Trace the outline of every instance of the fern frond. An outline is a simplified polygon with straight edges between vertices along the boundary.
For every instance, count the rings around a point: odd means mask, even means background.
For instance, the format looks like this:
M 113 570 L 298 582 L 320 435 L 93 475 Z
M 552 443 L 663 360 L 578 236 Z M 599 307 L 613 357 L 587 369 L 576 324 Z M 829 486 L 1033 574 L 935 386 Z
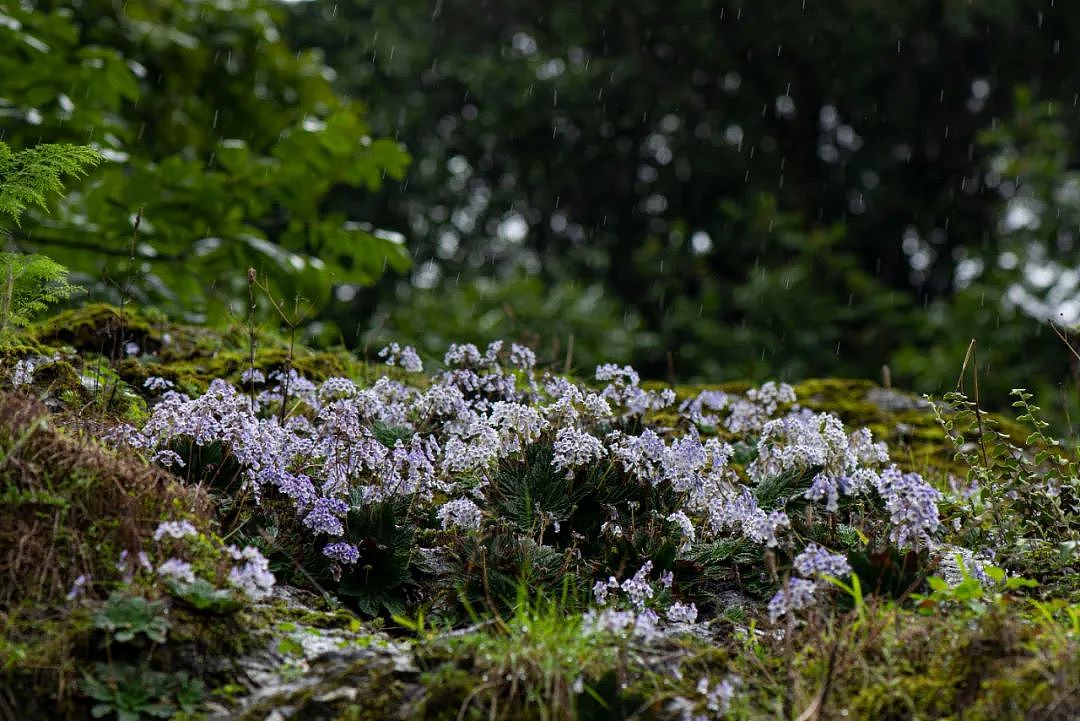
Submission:
M 17 226 L 24 211 L 31 206 L 46 207 L 48 197 L 53 194 L 61 194 L 64 188 L 62 181 L 63 176 L 80 177 L 101 161 L 101 155 L 92 147 L 66 144 L 41 144 L 28 149 L 16 152 L 0 141 L 0 215 L 7 215 Z
M 39 255 L 26 255 L 18 253 L 0 252 L 0 339 L 11 329 L 28 325 L 35 314 L 45 310 L 51 305 L 70 297 L 79 287 L 68 283 L 68 269 L 49 258 Z

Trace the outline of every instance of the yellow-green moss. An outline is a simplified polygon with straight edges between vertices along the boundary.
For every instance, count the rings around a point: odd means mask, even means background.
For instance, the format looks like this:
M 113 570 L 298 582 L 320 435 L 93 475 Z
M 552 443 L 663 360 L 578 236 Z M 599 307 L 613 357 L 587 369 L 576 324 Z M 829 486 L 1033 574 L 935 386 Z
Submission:
M 953 459 L 955 450 L 938 423 L 928 402 L 913 393 L 883 387 L 863 379 L 821 378 L 806 380 L 793 385 L 798 405 L 817 412 L 829 412 L 839 417 L 851 429 L 868 426 L 876 439 L 888 442 L 892 459 L 906 470 L 919 471 L 941 482 L 948 475 L 963 477 L 968 468 Z M 730 393 L 743 393 L 753 385 L 745 382 L 731 382 L 720 384 L 674 385 L 678 401 L 675 408 L 670 408 L 653 415 L 649 420 L 661 426 L 674 427 L 679 423 L 678 404 L 706 390 Z M 1002 430 L 1020 441 L 1027 434 L 1015 421 L 997 414 L 988 414 L 999 423 Z M 668 387 L 659 383 L 643 383 L 644 387 L 656 389 Z

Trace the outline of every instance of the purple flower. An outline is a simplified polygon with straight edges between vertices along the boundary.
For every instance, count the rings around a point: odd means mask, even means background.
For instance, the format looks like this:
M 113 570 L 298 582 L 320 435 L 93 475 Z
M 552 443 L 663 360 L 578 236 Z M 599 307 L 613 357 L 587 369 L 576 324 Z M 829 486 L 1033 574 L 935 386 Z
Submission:
M 143 384 L 146 389 L 154 391 L 162 391 L 172 389 L 174 386 L 173 382 L 159 376 L 149 376 Z
M 819 575 L 825 575 L 840 578 L 850 575 L 852 569 L 844 555 L 832 553 L 814 543 L 810 543 L 794 560 L 794 566 L 798 573 L 808 578 L 812 578 Z
M 785 587 L 781 588 L 773 597 L 768 604 L 768 612 L 770 620 L 773 624 L 781 617 L 787 614 L 807 607 L 813 604 L 818 585 L 813 581 L 792 577 L 788 581 Z
M 606 452 L 602 443 L 595 437 L 585 432 L 569 427 L 563 427 L 557 432 L 554 447 L 553 467 L 557 470 L 566 470 L 569 475 L 576 469 L 586 465 L 591 462 L 602 458 Z
M 75 580 L 66 597 L 67 601 L 73 601 L 84 594 L 86 585 L 90 582 L 91 578 L 89 575 L 80 575 Z
M 510 364 L 524 371 L 530 371 L 535 367 L 536 361 L 536 355 L 530 348 L 516 344 L 511 345 Z
M 344 534 L 344 527 L 339 517 L 348 512 L 348 504 L 339 499 L 321 497 L 316 500 L 311 511 L 303 518 L 303 524 L 315 534 L 325 534 L 333 536 L 340 536 Z
M 253 600 L 260 600 L 270 595 L 275 584 L 275 578 L 269 570 L 269 562 L 256 547 L 248 546 L 241 550 L 234 546 L 229 546 L 225 549 L 231 557 L 238 562 L 230 571 L 228 578 L 229 583 Z
M 696 622 L 698 615 L 698 611 L 694 603 L 684 604 L 680 602 L 675 602 L 667 610 L 666 615 L 669 621 L 676 623 L 692 624 Z
M 160 564 L 157 570 L 158 575 L 168 577 L 180 581 L 184 581 L 190 583 L 195 581 L 195 575 L 192 567 L 189 562 L 174 558 L 171 558 Z
M 880 474 L 877 484 L 877 490 L 885 502 L 893 528 L 889 537 L 900 546 L 929 542 L 932 534 L 938 530 L 940 523 L 937 502 L 941 496 L 940 492 L 930 485 L 917 473 L 904 473 L 894 464 Z
M 632 605 L 639 609 L 644 608 L 646 602 L 654 596 L 654 590 L 649 582 L 648 577 L 653 568 L 652 561 L 646 561 L 633 577 L 623 581 L 620 587 Z
M 462 498 L 447 502 L 438 509 L 437 516 L 445 530 L 454 526 L 469 529 L 478 529 L 482 521 L 482 512 L 474 502 L 468 499 Z
M 324 556 L 339 563 L 347 565 L 353 565 L 359 560 L 360 554 L 358 549 L 350 543 L 338 542 L 326 545 L 322 551 Z
M 168 521 L 160 523 L 153 534 L 153 540 L 159 541 L 166 536 L 177 539 L 199 535 L 197 530 L 189 521 L 183 520 L 178 522 Z

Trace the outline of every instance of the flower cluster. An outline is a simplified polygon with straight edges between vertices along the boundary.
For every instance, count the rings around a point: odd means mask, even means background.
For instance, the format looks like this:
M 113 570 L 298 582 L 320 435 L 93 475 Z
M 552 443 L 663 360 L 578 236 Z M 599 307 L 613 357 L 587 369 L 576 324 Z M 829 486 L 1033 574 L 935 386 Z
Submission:
M 807 579 L 792 577 L 786 583 L 770 600 L 768 606 L 768 614 L 771 622 L 776 623 L 778 619 L 787 614 L 813 605 L 818 587 L 817 583 Z
M 198 530 L 188 521 L 184 520 L 182 521 L 166 521 L 159 524 L 153 535 L 153 540 L 159 541 L 166 536 L 177 539 L 198 535 Z
M 359 550 L 352 544 L 344 542 L 337 542 L 328 544 L 323 548 L 322 553 L 325 557 L 338 563 L 344 565 L 353 565 L 358 562 L 360 555 Z
M 832 553 L 814 543 L 810 543 L 794 560 L 794 567 L 798 573 L 805 577 L 810 578 L 821 575 L 826 575 L 840 578 L 850 575 L 852 569 L 845 556 Z
M 814 472 L 812 485 L 805 493 L 806 498 L 815 501 L 824 501 L 828 512 L 837 512 L 840 495 L 852 495 L 866 491 L 869 485 L 877 482 L 877 468 L 889 459 L 887 449 L 883 443 L 874 443 L 868 430 L 864 429 L 848 434 L 840 420 L 831 414 L 797 411 L 764 424 L 757 444 L 758 456 L 747 469 L 750 476 L 758 481 L 784 474 L 799 474 Z
M 818 580 L 821 576 L 841 578 L 851 575 L 852 569 L 844 555 L 832 553 L 811 542 L 794 560 L 794 570 L 806 578 L 791 577 L 773 597 L 768 604 L 768 612 L 771 622 L 775 623 L 779 618 L 789 613 L 808 607 L 814 603 L 817 592 L 821 586 Z
M 392 343 L 378 352 L 379 357 L 384 358 L 387 365 L 393 366 L 397 365 L 407 372 L 414 373 L 419 373 L 423 371 L 423 365 L 421 360 L 415 349 L 410 346 L 401 347 L 396 343 Z
M 928 483 L 918 473 L 904 473 L 894 464 L 877 477 L 876 489 L 885 502 L 893 527 L 891 538 L 900 546 L 924 544 L 929 542 L 932 534 L 938 530 L 940 523 L 937 502 L 941 497 L 940 492 Z
M 154 391 L 166 391 L 174 388 L 173 382 L 159 376 L 149 376 L 144 383 L 144 388 Z
M 31 359 L 18 360 L 14 367 L 11 379 L 12 386 L 16 388 L 20 388 L 28 386 L 32 384 L 36 363 Z
M 462 498 L 447 502 L 438 509 L 437 516 L 444 529 L 455 527 L 470 529 L 478 529 L 482 521 L 482 513 L 478 506 L 471 500 L 466 498 Z
M 21 359 L 16 362 L 13 368 L 10 380 L 12 387 L 17 389 L 27 387 L 33 384 L 35 374 L 38 369 L 44 366 L 58 362 L 61 358 L 60 353 L 56 353 L 51 356 L 37 355 Z
M 707 391 L 681 404 L 676 428 L 655 426 L 651 414 L 674 405 L 673 391 L 645 389 L 633 367 L 608 365 L 597 366 L 592 386 L 536 370 L 536 355 L 526 347 L 495 342 L 483 350 L 471 344 L 452 345 L 443 358 L 445 366 L 417 385 L 385 375 L 364 386 L 346 378 L 330 378 L 317 385 L 294 371 L 248 372 L 239 387 L 216 379 L 202 396 L 189 397 L 158 378 L 146 382 L 155 395 L 149 417 L 140 428 L 123 427 L 113 439 L 140 449 L 155 462 L 174 469 L 184 467 L 186 447 L 218 446 L 235 464 L 257 504 L 273 499 L 275 513 L 293 514 L 294 529 L 328 560 L 340 567 L 358 564 L 360 552 L 348 531 L 351 510 L 402 497 L 421 524 L 436 518 L 443 530 L 482 531 L 496 520 L 488 494 L 500 469 L 533 457 L 530 451 L 540 445 L 550 452 L 552 472 L 573 482 L 606 474 L 657 492 L 664 505 L 649 509 L 651 524 L 671 534 L 681 553 L 690 553 L 696 544 L 736 537 L 770 548 L 791 543 L 785 500 L 758 495 L 764 482 L 787 476 L 807 479 L 806 499 L 833 514 L 841 513 L 841 499 L 877 493 L 885 503 L 889 536 L 901 545 L 926 542 L 938 528 L 937 492 L 916 475 L 887 468 L 888 450 L 865 429 L 851 431 L 835 416 L 799 408 L 792 387 L 770 382 L 742 393 Z M 593 591 L 602 607 L 591 618 L 598 627 L 629 629 L 646 636 L 664 621 L 650 607 L 657 595 L 648 563 L 630 579 L 601 581 Z M 808 548 L 795 565 L 801 576 L 781 589 L 770 608 L 776 617 L 810 602 L 820 575 L 845 575 L 847 566 L 821 549 Z M 636 516 L 638 499 L 624 498 L 606 506 L 609 516 L 599 532 L 610 539 L 629 537 L 628 519 Z M 264 594 L 269 579 L 257 559 L 242 558 L 233 583 L 254 595 Z M 389 365 L 416 373 L 423 367 L 413 349 L 391 344 L 380 354 Z M 666 609 L 669 622 L 687 623 L 697 616 L 694 606 L 678 604 Z M 736 461 L 736 449 L 756 451 L 745 467 Z M 159 532 L 173 539 L 185 529 L 168 525 Z M 176 575 L 184 572 L 175 563 L 167 568 Z M 721 429 L 721 437 L 709 436 L 709 428 Z M 561 518 L 551 518 L 556 536 Z M 607 603 L 617 597 L 626 608 Z
M 237 562 L 229 572 L 228 577 L 229 584 L 236 588 L 253 600 L 259 600 L 271 595 L 276 580 L 269 569 L 269 561 L 255 548 L 250 546 L 240 549 L 234 546 L 227 546 L 227 552 Z
M 269 569 L 269 562 L 256 547 L 248 546 L 243 548 L 225 544 L 215 536 L 201 536 L 197 528 L 188 520 L 160 522 L 152 535 L 156 548 L 154 555 L 163 559 L 155 566 L 151 554 L 144 550 L 134 553 L 122 550 L 116 566 L 127 584 L 133 582 L 137 573 L 143 573 L 145 578 L 176 584 L 193 584 L 202 577 L 223 582 L 254 602 L 271 595 L 276 579 Z
M 732 681 L 726 678 L 714 684 L 708 677 L 702 677 L 696 687 L 696 698 L 692 699 L 681 696 L 675 697 L 671 703 L 671 709 L 681 721 L 708 721 L 726 715 L 735 696 L 735 686 Z

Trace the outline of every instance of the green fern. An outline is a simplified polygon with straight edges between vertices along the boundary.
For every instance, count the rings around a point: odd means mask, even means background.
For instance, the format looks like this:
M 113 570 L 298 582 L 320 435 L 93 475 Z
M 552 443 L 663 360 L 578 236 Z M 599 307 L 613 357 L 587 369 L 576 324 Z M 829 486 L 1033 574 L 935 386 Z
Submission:
M 68 269 L 45 256 L 4 252 L 0 253 L 0 340 L 14 328 L 28 325 L 34 314 L 46 310 L 51 304 L 68 299 L 79 287 L 68 283 Z
M 46 207 L 49 194 L 60 194 L 63 190 L 62 177 L 69 176 L 78 177 L 84 175 L 87 168 L 98 165 L 101 155 L 91 147 L 63 144 L 42 144 L 15 153 L 5 142 L 0 142 L 0 216 L 7 216 L 18 226 L 22 214 L 31 206 Z M 34 314 L 47 309 L 49 305 L 67 299 L 78 288 L 68 283 L 68 269 L 45 256 L 1 252 L 0 260 L 0 340 L 13 328 L 27 325 Z
M 66 144 L 42 144 L 15 153 L 7 144 L 0 142 L 0 215 L 7 215 L 17 226 L 23 212 L 30 206 L 46 207 L 48 195 L 63 193 L 62 176 L 81 177 L 88 168 L 97 165 L 101 159 L 100 154 L 91 147 Z

